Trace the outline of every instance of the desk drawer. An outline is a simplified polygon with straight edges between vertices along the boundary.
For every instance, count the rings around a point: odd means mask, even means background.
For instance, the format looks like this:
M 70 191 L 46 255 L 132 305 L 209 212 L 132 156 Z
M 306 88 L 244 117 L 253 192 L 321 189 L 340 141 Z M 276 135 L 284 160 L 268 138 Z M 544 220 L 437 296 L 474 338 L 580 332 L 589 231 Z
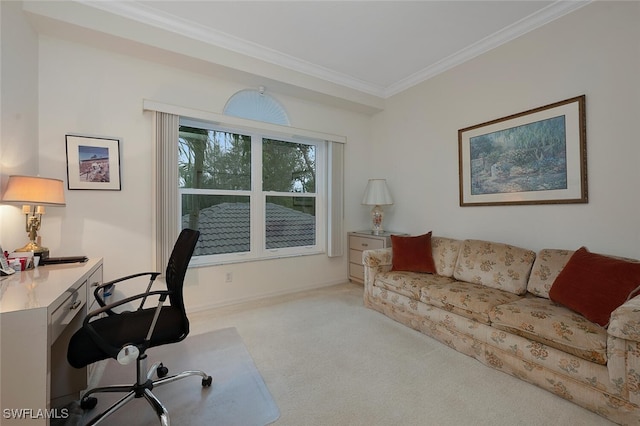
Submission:
M 103 284 L 103 270 L 102 265 L 89 277 L 88 283 L 89 287 L 88 292 L 89 304 L 87 312 L 88 313 L 99 308 L 100 307 L 94 296 L 94 292 L 97 286 Z M 111 301 L 104 301 L 108 304 Z
M 62 302 L 60 306 L 55 309 L 51 314 L 50 327 L 51 342 L 55 342 L 55 341 L 66 327 L 70 324 L 77 315 L 85 313 L 85 308 L 87 300 L 87 294 L 86 281 L 77 289 L 73 289 L 73 292 Z

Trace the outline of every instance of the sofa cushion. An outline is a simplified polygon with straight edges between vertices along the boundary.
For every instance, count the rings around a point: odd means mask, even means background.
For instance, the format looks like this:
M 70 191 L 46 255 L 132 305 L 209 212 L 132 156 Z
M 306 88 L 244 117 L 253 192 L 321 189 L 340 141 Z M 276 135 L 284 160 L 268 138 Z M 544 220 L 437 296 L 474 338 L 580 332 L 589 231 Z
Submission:
M 445 285 L 455 281 L 451 278 L 433 274 L 420 273 L 404 271 L 391 271 L 387 272 L 381 272 L 375 275 L 374 286 L 380 287 L 406 296 L 419 301 L 422 288 L 436 283 Z
M 512 302 L 494 307 L 489 314 L 492 327 L 494 327 L 555 348 L 589 361 L 604 365 L 607 361 L 607 333 L 605 329 L 567 308 L 547 299 L 528 295 L 523 298 Z
M 443 276 L 452 277 L 453 275 L 460 248 L 462 244 L 462 240 L 451 239 L 449 238 L 432 236 L 431 240 L 432 250 L 432 255 L 436 269 L 436 273 Z
M 431 232 L 418 236 L 405 236 L 391 235 L 392 253 L 392 271 L 398 271 L 422 272 L 435 274 L 436 270 L 433 259 L 431 245 Z
M 620 259 L 589 252 L 586 248 L 582 247 L 573 254 L 554 282 L 549 293 L 550 299 L 559 303 L 583 315 L 588 319 L 604 327 L 609 323 L 611 312 L 624 303 L 640 287 L 640 263 L 630 262 Z
M 433 283 L 428 286 L 423 286 L 421 290 L 421 301 L 471 319 L 474 319 L 485 324 L 490 324 L 489 313 L 493 307 L 519 299 L 521 297 L 513 293 L 479 284 L 452 280 L 449 282 Z
M 549 298 L 549 291 L 555 280 L 574 252 L 573 250 L 549 249 L 541 249 L 536 256 L 528 283 L 527 288 L 528 292 L 540 297 Z
M 516 294 L 522 294 L 526 292 L 529 275 L 536 255 L 533 251 L 505 244 L 478 240 L 465 240 L 460 250 L 453 276 L 458 280 L 480 284 L 490 287 L 507 291 Z

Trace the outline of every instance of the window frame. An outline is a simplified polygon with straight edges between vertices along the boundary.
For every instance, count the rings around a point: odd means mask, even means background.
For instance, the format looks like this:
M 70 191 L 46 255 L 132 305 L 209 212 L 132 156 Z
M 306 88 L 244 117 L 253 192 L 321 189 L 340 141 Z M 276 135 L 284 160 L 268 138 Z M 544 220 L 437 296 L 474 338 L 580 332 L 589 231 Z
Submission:
M 246 252 L 193 256 L 190 265 L 195 266 L 206 266 L 309 255 L 326 253 L 326 236 L 329 225 L 327 211 L 328 188 L 327 181 L 328 141 L 305 136 L 287 135 L 267 129 L 254 128 L 250 129 L 222 124 L 202 119 L 179 116 L 179 126 L 187 126 L 216 131 L 242 134 L 251 138 L 251 190 L 196 189 L 192 188 L 181 188 L 179 182 L 176 182 L 178 197 L 178 218 L 177 229 L 182 229 L 182 194 L 250 196 L 250 251 Z M 316 149 L 315 167 L 316 177 L 316 193 L 307 193 L 268 191 L 262 191 L 262 152 L 263 138 L 298 144 L 314 145 Z M 303 197 L 312 197 L 316 199 L 315 214 L 315 245 L 268 249 L 265 247 L 266 239 L 266 200 L 268 196 Z

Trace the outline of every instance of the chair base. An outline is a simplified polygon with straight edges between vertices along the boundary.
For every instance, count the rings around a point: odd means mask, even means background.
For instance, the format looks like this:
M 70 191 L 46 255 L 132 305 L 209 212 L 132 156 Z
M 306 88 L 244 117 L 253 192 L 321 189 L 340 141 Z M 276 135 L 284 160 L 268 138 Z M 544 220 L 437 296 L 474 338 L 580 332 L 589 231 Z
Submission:
M 154 410 L 160 421 L 160 425 L 167 426 L 171 425 L 168 412 L 162 403 L 152 392 L 153 388 L 177 381 L 190 376 L 198 376 L 202 377 L 202 387 L 210 387 L 213 382 L 212 377 L 199 370 L 191 370 L 167 377 L 165 377 L 168 372 L 167 368 L 161 363 L 155 363 L 150 369 L 146 370 L 146 355 L 142 354 L 137 360 L 137 382 L 132 385 L 116 385 L 94 388 L 87 391 L 83 396 L 79 405 L 84 409 L 91 409 L 95 407 L 97 403 L 97 398 L 90 396 L 95 393 L 127 393 L 123 397 L 112 405 L 89 421 L 86 426 L 98 424 L 124 406 L 129 402 L 135 398 L 145 398 Z M 157 380 L 151 380 L 155 373 L 159 376 Z

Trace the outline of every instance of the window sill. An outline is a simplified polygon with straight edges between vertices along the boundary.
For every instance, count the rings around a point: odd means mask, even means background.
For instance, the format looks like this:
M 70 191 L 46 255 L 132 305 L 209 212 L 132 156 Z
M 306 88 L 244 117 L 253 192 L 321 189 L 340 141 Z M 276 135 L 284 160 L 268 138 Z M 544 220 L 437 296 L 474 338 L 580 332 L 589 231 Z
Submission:
M 192 257 L 189 266 L 197 268 L 204 267 L 209 267 L 233 264 L 265 261 L 289 258 L 316 255 L 326 255 L 326 251 L 317 249 L 315 248 L 303 253 L 299 252 L 287 254 L 285 253 L 281 253 L 268 256 L 256 256 L 252 257 L 247 254 L 246 256 L 238 255 L 224 259 L 218 259 L 214 260 L 201 257 Z

